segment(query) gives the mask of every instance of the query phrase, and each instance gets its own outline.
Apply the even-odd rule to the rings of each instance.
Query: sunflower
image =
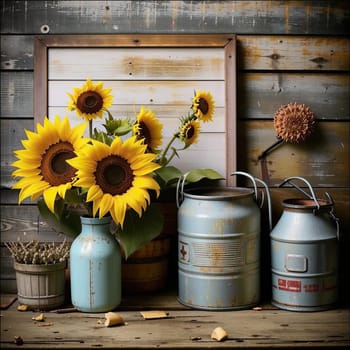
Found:
[[[213,98],[210,92],[202,91],[197,91],[194,96],[192,100],[192,108],[193,112],[196,117],[204,122],[206,122],[211,121],[214,114],[215,108],[215,103]]]
[[[142,140],[137,140],[136,136],[132,136],[123,142],[121,138],[116,136],[110,146],[104,143],[94,140],[78,153],[77,157],[69,160],[69,164],[77,169],[77,179],[73,185],[88,189],[86,202],[93,202],[93,217],[99,210],[99,218],[101,218],[109,212],[115,222],[123,226],[126,210],[131,207],[141,217],[143,212],[146,208],[150,201],[149,189],[155,190],[158,197],[160,189],[159,185],[153,178],[151,173],[161,166],[153,162],[156,156],[154,153],[145,153],[147,147]]]
[[[181,141],[185,143],[186,146],[192,145],[198,141],[198,139],[200,131],[200,121],[191,119],[187,119],[182,122],[182,124],[180,130],[179,137]]]
[[[16,189],[20,189],[19,198],[19,205],[25,198],[30,196],[32,201],[43,195],[44,200],[49,209],[54,213],[56,194],[64,199],[66,191],[72,187],[72,179],[75,174],[75,170],[65,161],[71,158],[75,157],[75,153],[85,145],[88,139],[82,137],[86,128],[86,124],[80,124],[71,129],[68,117],[64,117],[62,121],[59,116],[55,116],[53,123],[45,116],[43,125],[37,123],[37,133],[25,130],[27,140],[21,141],[25,149],[13,151],[18,159],[12,165],[18,168],[11,174],[15,177],[23,177],[11,188]]]
[[[106,110],[106,109],[112,105],[113,96],[110,93],[112,89],[108,88],[104,89],[103,86],[103,82],[94,83],[88,78],[82,88],[78,88],[74,87],[74,94],[67,93],[71,99],[68,103],[67,109],[73,111],[75,110],[78,116],[85,119],[87,121],[89,121],[98,118],[96,117],[102,118],[103,114]]]
[[[152,110],[147,110],[142,106],[138,115],[137,116],[136,121],[133,127],[133,134],[137,136],[137,139],[142,140],[147,146],[147,152],[154,152],[162,143],[162,130],[163,126],[156,117]]]

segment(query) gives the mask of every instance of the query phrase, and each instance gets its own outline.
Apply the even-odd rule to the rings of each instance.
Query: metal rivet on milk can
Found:
[[[309,182],[303,178],[297,177],[292,177],[285,180],[280,186],[288,183],[302,192],[307,198],[286,199],[282,201],[284,210],[278,222],[270,234],[271,244],[272,290],[272,304],[282,309],[294,311],[318,311],[332,308],[336,303],[338,295],[337,281],[339,225],[338,220],[333,213],[334,205],[332,198],[326,192],[327,200],[317,199]],[[303,180],[309,188],[311,195],[295,184],[290,180]]]
[[[256,181],[261,182],[264,186],[267,193],[271,225],[271,210],[270,197],[267,186],[263,181],[243,172],[235,172],[231,175],[243,175],[249,177],[253,182],[254,190],[249,188],[231,187],[202,188],[184,191],[185,178],[179,179],[177,192],[178,214],[178,263],[179,285],[179,301],[183,304],[193,308],[212,310],[223,310],[248,308],[258,303],[260,296],[260,210],[257,204],[258,193]]]

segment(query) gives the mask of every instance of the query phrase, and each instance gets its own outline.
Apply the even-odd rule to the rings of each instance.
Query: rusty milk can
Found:
[[[262,183],[267,194],[271,224],[271,210],[270,197],[267,186],[263,181],[243,172],[235,172],[230,175],[244,175],[251,179],[255,188],[227,187],[204,188],[184,191],[184,180],[178,182],[177,200],[178,206],[178,256],[179,300],[182,304],[194,308],[210,310],[224,310],[248,308],[259,303],[260,293],[260,209],[257,203],[258,197],[258,190],[256,182]],[[260,201],[262,207],[264,195]]]
[[[337,302],[337,284],[339,223],[333,212],[334,208],[334,203],[330,195],[326,192],[327,199],[317,199],[311,185],[306,179],[299,177],[289,177],[279,187],[287,183],[295,187],[304,194],[306,198],[285,199],[281,202],[284,209],[278,222],[270,233],[271,245],[272,291],[272,304],[282,309],[294,311],[317,311],[331,308]],[[300,180],[307,184],[311,194],[308,193],[295,184],[292,180]]]

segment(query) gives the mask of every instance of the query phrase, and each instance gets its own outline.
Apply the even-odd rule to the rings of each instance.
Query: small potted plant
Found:
[[[61,243],[42,243],[34,240],[29,242],[5,242],[6,247],[9,249],[14,260],[14,267],[16,275],[18,298],[19,303],[26,305],[32,309],[38,309],[47,310],[56,308],[63,304],[65,299],[65,272],[69,255],[70,246],[65,240]]]

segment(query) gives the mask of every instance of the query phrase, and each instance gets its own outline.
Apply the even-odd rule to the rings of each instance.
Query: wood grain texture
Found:
[[[297,73],[281,72],[255,73],[245,72],[239,74],[237,80],[240,83],[237,90],[238,94],[238,119],[272,119],[276,111],[280,106],[285,105],[291,102],[303,103],[310,107],[317,119],[332,120],[350,120],[350,108],[349,104],[350,96],[350,75],[329,73],[321,74],[299,72]]]
[[[221,32],[225,41],[228,33],[237,33],[237,103],[237,137],[237,159],[238,169],[262,177],[262,169],[255,157],[275,139],[272,123],[273,114],[281,105],[294,101],[306,103],[314,112],[317,119],[317,130],[310,140],[301,145],[283,144],[269,155],[264,170],[271,189],[275,221],[281,210],[280,201],[296,194],[289,189],[278,189],[277,185],[287,176],[298,175],[309,178],[322,198],[326,190],[332,195],[344,234],[340,254],[342,300],[348,300],[350,288],[343,285],[347,278],[346,266],[349,266],[350,197],[349,184],[349,51],[350,15],[348,1],[130,1],[25,1],[4,0],[1,4],[1,149],[1,216],[6,218],[0,223],[6,239],[29,232],[31,236],[55,240],[56,234],[39,225],[38,232],[36,207],[26,200],[22,206],[17,206],[17,192],[9,189],[13,183],[10,165],[14,159],[12,151],[19,148],[24,128],[33,129],[34,123],[33,106],[33,71],[43,68],[34,62],[34,35],[41,34],[42,25],[48,25],[49,34],[41,36],[56,46],[53,34],[64,34],[72,45],[80,45],[73,34],[101,34],[88,43],[108,48],[110,34],[117,43],[123,33],[133,34],[129,39],[118,43],[129,49],[137,48],[145,43],[143,34],[156,34],[148,44],[151,48],[162,45],[162,34],[173,34],[172,43],[179,42],[179,37],[186,38],[185,47],[190,48],[193,36],[204,33],[214,36]],[[224,143],[230,144],[230,135],[224,141],[225,111],[220,107],[212,131],[205,127],[204,134],[210,131],[214,138],[205,139],[214,159]],[[144,100],[163,118],[168,118],[169,125],[175,125],[177,116],[187,107],[187,95],[183,94],[182,102],[165,106],[148,100],[151,94],[144,91]],[[140,77],[147,69],[146,62],[141,62],[141,68],[130,70],[125,66],[118,71]],[[14,273],[6,274],[6,279],[1,275],[1,288],[5,285],[15,289]],[[113,107],[113,113],[135,113],[129,106],[117,103]],[[49,113],[65,114],[65,106],[50,107]],[[47,102],[46,90],[42,89],[37,103]],[[218,88],[219,98],[224,101],[224,94],[234,92]],[[263,261],[263,272],[269,273],[269,259]],[[222,71],[217,67],[209,67],[212,73]],[[187,60],[186,72],[192,73]],[[215,44],[213,40],[207,40],[210,45]],[[177,70],[176,63],[170,69]],[[26,222],[18,223],[19,217]],[[124,81],[132,80],[129,75]],[[266,236],[266,222],[263,227]],[[5,266],[11,266],[8,259]],[[1,273],[4,265],[1,260]]]
[[[33,72],[25,71],[27,72],[13,72],[8,71],[4,72],[1,72],[1,118],[33,118]]]
[[[33,70],[34,50],[34,36],[30,35],[1,35],[0,41],[1,45],[1,70]]]
[[[238,71],[247,70],[251,71],[262,70],[281,70],[296,71],[300,70],[305,71],[344,71],[349,70],[350,61],[349,57],[350,53],[349,45],[350,41],[349,37],[319,36],[297,36],[281,34],[282,35],[237,35]],[[1,69],[6,70],[33,70],[34,63],[34,35],[3,35],[1,38]]]
[[[348,71],[350,68],[350,57],[349,38],[342,37],[296,36],[266,36],[238,36],[237,41],[240,55],[243,59],[239,61],[239,70],[266,70],[279,71],[283,70],[294,71],[308,71],[312,70],[319,71]]]
[[[84,348],[99,347],[114,348],[118,343],[118,348],[125,349],[136,349],[165,348],[174,349],[233,348],[240,347],[252,349],[262,348],[279,349],[292,349],[298,347],[313,349],[319,349],[333,347],[348,347],[350,343],[348,330],[349,322],[349,310],[331,310],[321,313],[310,313],[286,312],[264,304],[261,311],[247,310],[224,312],[195,310],[187,309],[176,301],[176,295],[165,296],[159,295],[133,298],[133,300],[123,299],[120,307],[115,310],[125,321],[125,325],[117,327],[104,327],[104,313],[90,314],[76,312],[65,314],[50,312],[45,314],[48,326],[44,327],[38,322],[31,321],[28,312],[16,312],[17,301],[7,310],[2,310],[3,318],[1,324],[2,338],[7,348],[19,348],[13,341],[14,335],[22,335],[26,348],[32,349],[73,348]],[[152,306],[169,313],[167,318],[156,320],[144,320],[139,310],[153,310]],[[211,333],[215,327],[223,327],[228,334],[228,340],[221,342],[217,342],[209,338]],[[126,308],[133,304],[132,310]],[[58,337],[53,337],[51,333],[55,333]],[[11,326],[16,323],[16,327]]]
[[[310,107],[317,119],[328,120],[350,120],[350,109],[348,101],[350,100],[350,76],[346,74],[328,73],[318,75],[314,73],[263,73],[237,72],[237,117],[241,119],[272,119],[277,109],[282,105],[292,102],[304,103]],[[2,118],[33,118],[33,72],[12,72],[8,71],[1,74],[2,83],[0,87],[1,93],[1,110]],[[127,98],[129,103],[135,103],[135,108],[139,107],[131,91],[126,94],[126,87],[138,87],[142,92],[143,99],[141,103],[156,108],[157,103],[161,103],[159,91],[157,95],[150,91],[152,85],[156,86],[156,82],[147,83],[126,81],[125,87],[115,86],[115,104],[121,103],[118,94],[122,94],[123,98]],[[168,106],[177,109],[172,112],[168,110],[166,106],[159,106],[158,112],[173,116],[183,113],[183,107],[187,108],[193,92],[194,85],[187,84],[187,91],[183,91],[181,99],[176,99],[176,106]],[[212,88],[216,98],[218,107],[223,106],[224,97],[222,88],[212,82],[208,83],[202,82],[195,86]],[[75,83],[60,83],[56,81],[57,85],[61,84],[59,105],[64,106],[69,101],[66,93]],[[123,106],[119,106],[114,112],[123,113],[127,111]],[[38,103],[45,100],[45,96],[40,95]],[[64,108],[63,113],[69,113]],[[58,103],[55,97],[54,104]],[[232,90],[233,97],[236,96]],[[166,103],[172,102],[168,99]]]
[[[266,182],[270,185],[275,185],[281,182],[286,178],[292,176],[305,176],[315,187],[347,187],[350,181],[349,166],[350,146],[349,141],[350,123],[343,123],[321,122],[317,123],[315,131],[304,143],[299,144],[283,143],[266,156],[266,166],[267,170],[266,175],[262,170],[262,161],[258,161],[258,157],[262,151],[272,144],[276,139],[272,121],[247,121],[243,122],[239,122],[238,129],[239,130],[238,141],[239,149],[236,151],[240,154],[238,168],[245,169],[250,173],[259,177],[263,177]]]
[[[1,13],[1,33],[32,34],[40,34],[42,26],[47,25],[49,30],[49,34],[110,33],[181,33],[185,32],[200,33],[221,33],[234,32],[238,34],[302,34],[345,35],[349,34],[350,17],[347,0],[335,1],[308,1],[304,2],[296,1],[168,1],[112,1],[107,3],[99,1],[44,1],[14,2],[10,0],[5,0],[2,5],[3,9]]]
[[[85,80],[87,75],[96,80],[125,80],[129,81],[138,80],[195,80],[199,78],[206,80],[224,80],[224,57],[222,53],[222,48],[174,48],[170,47],[165,49],[159,47],[153,48],[125,48],[50,48],[48,54],[49,80],[63,80],[68,77],[71,80]],[[75,60],[78,55],[79,60]]]

